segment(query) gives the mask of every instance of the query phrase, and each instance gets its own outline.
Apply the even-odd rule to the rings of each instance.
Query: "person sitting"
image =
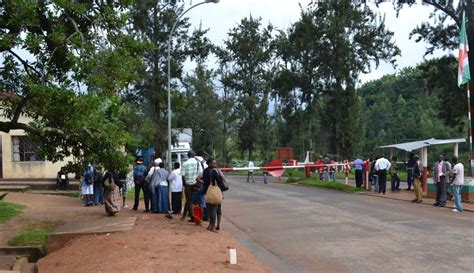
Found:
[[[68,174],[65,168],[63,166],[57,174],[56,185],[55,189],[56,191],[62,187],[69,191],[69,183]]]

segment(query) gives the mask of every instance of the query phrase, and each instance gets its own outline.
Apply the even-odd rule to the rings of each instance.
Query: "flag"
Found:
[[[459,88],[462,84],[468,83],[470,79],[470,74],[468,56],[469,47],[466,33],[465,20],[465,14],[463,11],[463,16],[461,26],[460,41],[459,48],[458,63],[459,61],[458,74],[458,84]]]

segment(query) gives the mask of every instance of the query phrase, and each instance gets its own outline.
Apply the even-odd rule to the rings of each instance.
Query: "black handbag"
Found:
[[[229,187],[222,172],[218,169],[215,169],[218,176],[220,176],[221,179],[217,181],[217,184],[219,188],[220,188],[222,192],[229,190]]]

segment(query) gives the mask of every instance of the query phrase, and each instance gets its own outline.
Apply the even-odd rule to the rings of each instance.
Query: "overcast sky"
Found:
[[[226,38],[229,29],[237,25],[242,18],[250,14],[255,17],[261,17],[264,23],[270,22],[271,24],[280,29],[285,29],[293,22],[299,18],[299,3],[305,8],[311,0],[220,0],[220,3],[216,4],[211,3],[197,7],[188,13],[192,24],[196,27],[201,23],[204,28],[209,28],[208,37],[216,44],[221,44]],[[433,9],[431,6],[418,4],[411,7],[406,7],[402,9],[397,19],[392,3],[381,3],[377,9],[374,4],[368,4],[375,10],[380,12],[386,16],[386,24],[388,28],[395,33],[395,39],[397,44],[401,50],[401,56],[397,58],[397,69],[409,66],[414,66],[423,60],[426,45],[409,39],[409,34],[412,29],[423,21],[428,20],[429,14]],[[370,80],[379,78],[383,75],[397,71],[389,64],[381,64],[378,69],[374,69],[370,74],[360,76],[363,82]],[[186,0],[185,5],[189,6],[191,0]],[[194,0],[192,2],[194,5],[200,1]],[[444,52],[436,52],[437,57]],[[447,53],[454,54],[454,52],[448,52]]]

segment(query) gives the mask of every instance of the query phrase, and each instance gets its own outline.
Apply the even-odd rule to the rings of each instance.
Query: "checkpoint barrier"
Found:
[[[363,165],[363,179],[365,182],[365,186],[368,191],[370,186],[368,180],[369,175],[368,172],[368,162],[364,161],[363,163],[345,162],[340,162],[327,164],[318,162],[288,165],[284,165],[280,160],[272,160],[268,166],[254,167],[223,167],[219,169],[223,172],[239,171],[260,170],[264,170],[269,172],[269,174],[275,177],[282,177],[286,169],[305,169],[305,174],[307,178],[311,177],[312,170],[313,168],[315,173],[334,172],[345,173],[345,184],[348,185],[348,178],[350,171],[353,166],[359,165]]]
[[[315,168],[316,170],[325,169],[325,167],[334,167],[336,172],[346,172],[349,165],[351,167],[357,165],[366,165],[365,163],[357,164],[351,163],[336,163],[330,164],[312,163],[293,165],[266,166],[258,167],[223,167],[219,169],[224,172],[237,171],[260,170],[274,171],[274,170],[297,169],[301,169],[303,168],[308,169]]]

